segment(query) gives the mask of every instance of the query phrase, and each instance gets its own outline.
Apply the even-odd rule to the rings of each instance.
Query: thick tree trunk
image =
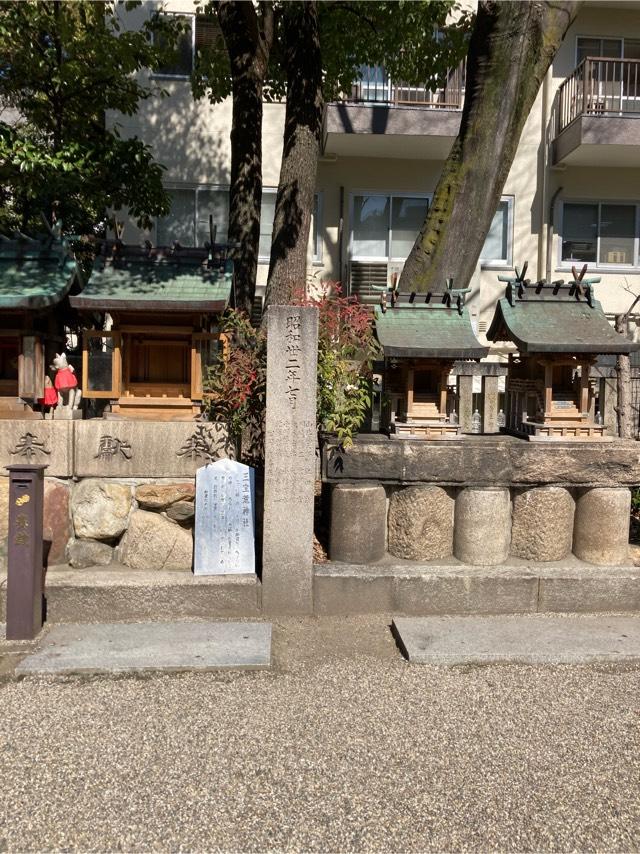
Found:
[[[468,52],[465,101],[459,134],[446,162],[425,223],[407,260],[400,281],[401,291],[424,292],[434,285],[442,286],[447,277],[452,277],[457,288],[467,286],[472,277],[518,146],[523,128],[544,77],[579,7],[580,2],[489,2],[481,0]]]
[[[620,438],[627,439],[633,438],[633,432],[631,398],[631,379],[630,358],[629,354],[619,354],[617,358],[616,370],[617,386],[617,410],[618,430]],[[615,316],[615,330],[626,337],[627,333],[627,314]]]
[[[262,103],[263,89],[273,38],[273,11],[269,3],[261,4],[263,18],[259,18],[252,3],[241,0],[221,0],[218,7],[218,17],[229,56],[232,80],[232,110],[229,230],[228,235],[229,243],[239,245],[234,252],[234,287],[232,297],[233,304],[250,315],[255,293],[260,231],[260,212],[262,189]]]
[[[283,153],[275,211],[269,275],[265,304],[286,304],[296,290],[304,290],[306,283],[307,251],[313,206],[323,115],[322,72],[317,5],[314,0],[284,4],[282,21],[285,46],[284,50],[287,76],[287,94]]]

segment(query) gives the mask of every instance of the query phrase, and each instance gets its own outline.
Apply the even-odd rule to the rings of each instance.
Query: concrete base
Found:
[[[226,623],[172,622],[165,623],[110,624],[54,626],[46,635],[37,651],[23,659],[15,669],[18,675],[60,675],[76,673],[118,673],[151,670],[155,671],[204,670],[225,667],[268,667],[271,659],[271,623]]]
[[[144,571],[109,566],[83,570],[62,568],[49,569],[46,575],[45,592],[47,607],[47,621],[57,623],[76,623],[134,621],[153,621],[190,618],[209,619],[259,616],[261,600],[261,584],[255,575],[211,576],[196,576],[186,571]],[[0,579],[0,619],[5,617],[6,575]]]
[[[568,612],[583,613],[612,611],[640,612],[640,567],[596,567],[571,557],[559,563],[534,563],[515,560],[497,567],[481,568],[456,562],[418,565],[414,564],[385,563],[369,566],[327,563],[316,565],[314,580],[314,602],[316,615],[347,615],[389,613],[412,615],[550,613]]]
[[[401,650],[410,662],[437,665],[452,665],[496,663],[585,664],[596,662],[635,663],[640,662],[640,617],[600,616],[560,617],[503,617],[401,618],[393,619],[393,630]]]

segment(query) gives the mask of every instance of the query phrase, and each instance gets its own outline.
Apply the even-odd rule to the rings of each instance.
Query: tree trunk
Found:
[[[618,354],[616,366],[617,390],[617,416],[619,437],[623,439],[633,439],[633,432],[631,398],[631,379],[630,358],[629,354]],[[620,314],[615,316],[615,330],[627,337],[627,314]]]
[[[270,265],[265,304],[287,304],[296,290],[303,290],[306,284],[307,252],[314,198],[323,116],[322,72],[317,7],[315,0],[284,4],[282,18],[287,79],[287,94],[283,152],[274,220]]]
[[[232,83],[231,163],[228,241],[239,246],[234,252],[234,283],[232,302],[238,308],[251,314],[256,284],[260,231],[260,212],[262,189],[262,103],[263,89],[273,38],[273,10],[270,3],[261,3],[262,19],[258,17],[253,3],[240,0],[221,0],[218,7],[218,17],[230,60]]]
[[[464,106],[459,134],[447,159],[426,220],[404,267],[400,281],[400,290],[424,292],[452,277],[456,287],[466,287],[471,280],[517,149],[522,131],[544,77],[579,7],[580,2],[493,2],[481,0],[469,46]]]

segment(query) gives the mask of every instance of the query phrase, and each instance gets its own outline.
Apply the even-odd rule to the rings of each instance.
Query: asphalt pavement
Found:
[[[283,620],[274,623],[274,668],[264,671],[61,679],[3,677],[0,683],[0,850],[25,851],[634,851],[640,850],[640,671],[639,667],[504,665],[441,667],[408,664],[401,658],[387,624],[379,620]]]

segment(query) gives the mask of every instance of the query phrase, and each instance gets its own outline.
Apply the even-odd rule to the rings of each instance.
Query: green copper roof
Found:
[[[0,310],[37,310],[55,306],[62,301],[69,292],[78,273],[75,260],[62,243],[49,241],[44,243],[34,241],[10,240],[3,238],[0,241]]]
[[[232,286],[233,270],[232,262],[228,260],[209,268],[205,259],[193,252],[176,253],[151,250],[152,252],[98,257],[88,282],[81,294],[71,298],[71,305],[78,309],[93,310],[190,311],[214,312],[223,311],[228,305]]]
[[[441,304],[405,304],[389,307],[384,313],[381,308],[376,308],[375,315],[377,335],[386,357],[406,357],[456,359],[478,359],[487,355],[489,349],[481,345],[474,335],[466,308],[449,307]]]
[[[608,322],[599,302],[591,298],[591,303],[577,297],[575,291],[570,294],[564,289],[556,289],[555,297],[550,293],[539,298],[532,294],[516,299],[501,298],[498,302],[494,317],[487,335],[490,341],[512,340],[522,353],[614,354],[631,352],[640,346],[618,334]]]

